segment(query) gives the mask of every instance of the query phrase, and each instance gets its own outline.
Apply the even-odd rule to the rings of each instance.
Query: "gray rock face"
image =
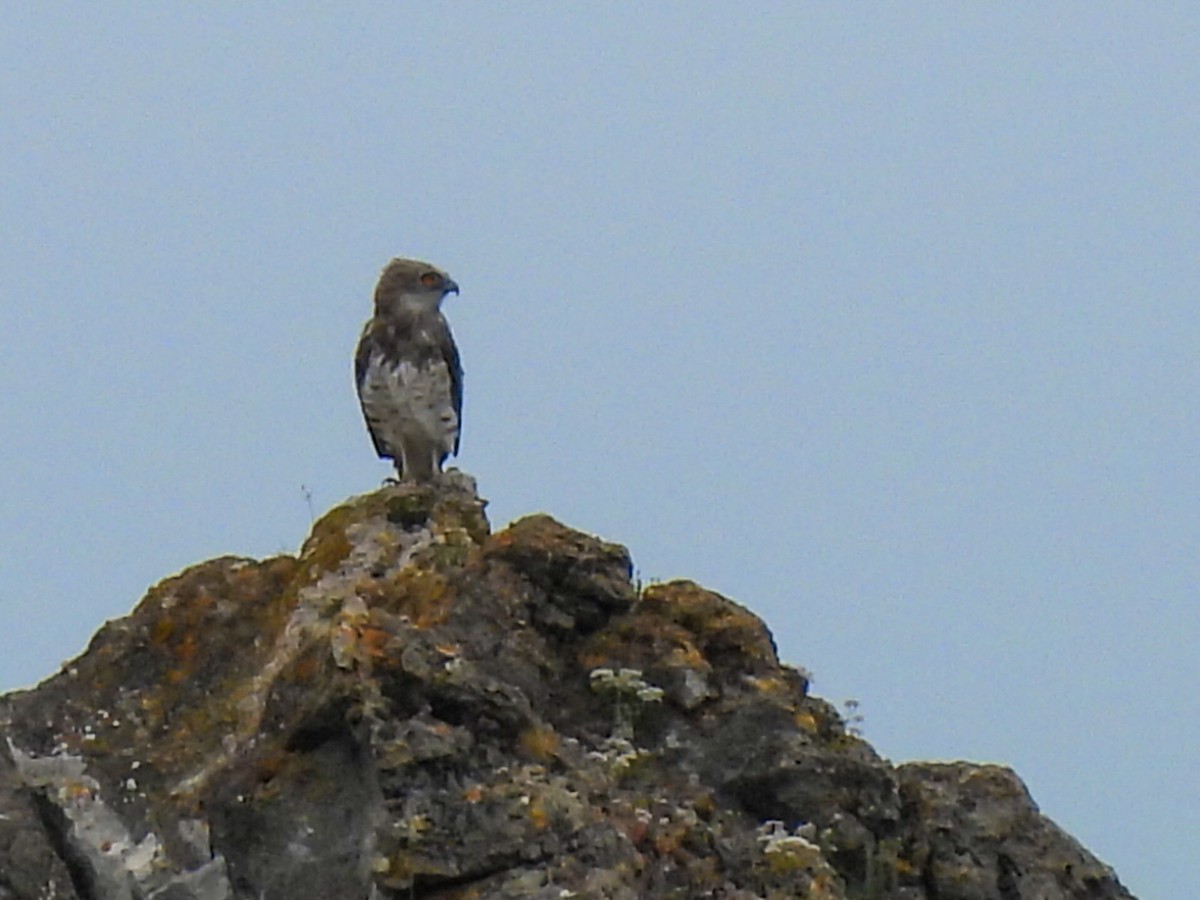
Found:
[[[891,766],[846,727],[830,704],[809,695],[803,674],[779,663],[770,635],[758,619],[731,601],[683,580],[636,590],[626,550],[535,515],[492,535],[470,479],[450,472],[437,486],[401,485],[353,499],[320,520],[297,557],[209,560],[155,586],[130,615],[101,627],[87,651],[37,688],[0,697],[0,900],[301,900],[409,898],[894,898],[898,900],[1101,900],[1130,897],[1113,872],[1041,815],[1014,773],[965,763]]]

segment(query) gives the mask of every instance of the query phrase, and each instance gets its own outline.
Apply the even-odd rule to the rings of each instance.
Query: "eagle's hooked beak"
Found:
[[[443,296],[444,296],[450,293],[459,294],[459,287],[453,279],[448,277],[444,279],[443,288]]]

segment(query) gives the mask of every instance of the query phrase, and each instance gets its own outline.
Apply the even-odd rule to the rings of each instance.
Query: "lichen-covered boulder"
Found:
[[[908,900],[1129,897],[1112,873],[1041,816],[1013,774],[989,767],[910,765],[894,768],[846,728],[832,706],[809,694],[803,673],[779,663],[770,635],[756,616],[727,599],[684,580],[637,590],[626,550],[538,515],[492,535],[471,479],[451,471],[436,485],[398,485],[352,499],[319,520],[299,554],[258,561],[228,557],[202,563],[156,585],[129,616],[101,627],[86,652],[36,688],[0,699],[0,899],[325,900],[329,898],[904,898]]]

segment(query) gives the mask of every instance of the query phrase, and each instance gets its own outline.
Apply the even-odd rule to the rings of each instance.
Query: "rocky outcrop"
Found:
[[[104,625],[85,653],[33,690],[7,695],[0,703],[0,899],[312,900],[332,898],[893,898],[907,900],[1039,900],[1130,897],[1110,870],[1040,814],[1018,778],[1006,769],[962,763],[891,766],[846,727],[830,704],[808,694],[804,673],[779,663],[769,632],[738,604],[687,581],[636,587],[627,550],[535,515],[492,535],[470,479],[452,472],[437,487],[395,486],[353,499],[320,519],[297,557],[212,559],[156,585],[129,616]]]

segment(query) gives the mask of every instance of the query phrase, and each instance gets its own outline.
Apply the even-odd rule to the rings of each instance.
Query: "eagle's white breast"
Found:
[[[460,422],[453,403],[451,374],[445,361],[437,360],[418,365],[408,360],[389,360],[383,353],[375,352],[370,356],[361,388],[362,406],[373,432],[380,444],[387,448],[402,467],[405,477],[430,478],[440,469],[441,460],[454,451]]]

